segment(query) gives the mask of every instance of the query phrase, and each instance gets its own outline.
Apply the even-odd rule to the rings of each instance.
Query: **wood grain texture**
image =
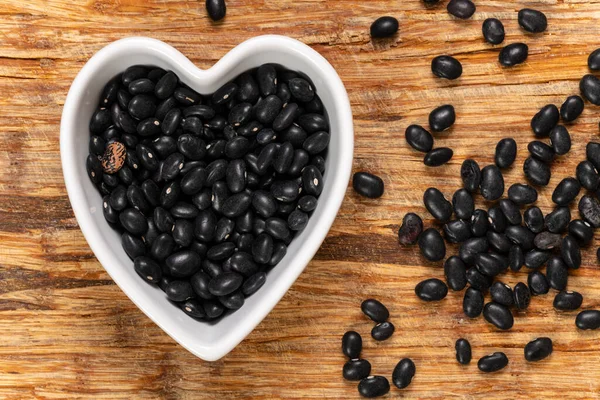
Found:
[[[576,313],[558,313],[551,308],[553,294],[534,299],[526,313],[519,314],[511,332],[499,332],[481,320],[466,320],[461,311],[462,293],[452,293],[439,304],[423,304],[413,295],[414,285],[426,277],[443,277],[441,264],[427,264],[415,249],[398,246],[395,233],[405,212],[416,211],[433,225],[420,200],[428,186],[438,186],[448,197],[460,186],[459,171],[463,159],[473,157],[483,164],[491,163],[496,142],[503,137],[515,137],[520,148],[516,165],[505,175],[507,185],[524,180],[521,167],[531,135],[529,118],[545,103],[557,104],[578,91],[578,81],[587,71],[586,56],[598,46],[599,0],[477,1],[478,12],[469,21],[456,21],[445,12],[445,4],[426,9],[421,1],[347,0],[228,0],[227,18],[217,25],[208,21],[202,0],[0,0],[0,298],[0,398],[187,399],[286,398],[357,399],[356,383],[342,381],[340,339],[345,330],[357,329],[365,340],[363,356],[371,361],[374,373],[389,376],[397,360],[411,356],[418,368],[412,386],[401,392],[394,388],[386,398],[427,399],[466,398],[600,398],[600,332],[578,332],[573,324]],[[63,183],[59,154],[59,125],[62,106],[71,81],[88,58],[111,41],[130,35],[147,35],[171,43],[201,67],[209,67],[238,43],[257,34],[287,34],[315,48],[335,66],[346,86],[353,106],[356,137],[355,170],[368,170],[383,177],[387,193],[379,200],[362,199],[349,190],[336,222],[318,254],[277,307],[238,348],[217,363],[203,362],[181,348],[135,307],[106,274],[89,249],[72,214]],[[459,116],[453,129],[436,136],[436,145],[453,147],[456,155],[448,165],[435,169],[426,168],[404,141],[404,129],[411,123],[426,124],[429,110],[444,103],[453,103]],[[505,22],[508,43],[524,40],[531,47],[528,62],[515,68],[502,70],[497,62],[498,48],[485,44],[480,33],[483,19],[494,16]],[[576,164],[584,158],[586,141],[598,138],[599,109],[588,105],[578,123],[569,127],[575,143],[571,154],[555,162],[550,188],[575,171]],[[600,269],[594,255],[598,240],[584,252],[583,267],[571,275],[568,287],[585,294],[584,308],[600,307]],[[475,358],[496,351],[505,351],[511,360],[505,371],[487,376],[477,371],[475,363],[459,367],[454,358],[454,341],[461,336],[471,340]],[[376,297],[388,305],[398,332],[387,342],[374,343],[369,334],[372,324],[363,317],[358,306],[367,297]],[[455,55],[464,65],[464,75],[454,83],[435,79],[428,68],[432,57],[442,54]],[[527,5],[546,12],[550,28],[542,35],[525,34],[517,25],[517,10]],[[527,364],[523,357],[523,346],[541,334],[554,338],[555,353],[543,363]],[[400,19],[400,33],[394,38],[371,43],[368,32],[371,21],[385,14]],[[545,213],[551,209],[551,189],[545,188],[538,203]],[[504,278],[510,285],[526,279],[525,272],[507,274]]]

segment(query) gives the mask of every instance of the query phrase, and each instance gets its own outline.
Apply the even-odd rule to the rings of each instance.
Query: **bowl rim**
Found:
[[[236,347],[266,316],[278,303],[312,259],[331,227],[344,198],[352,168],[354,141],[352,113],[347,92],[338,74],[328,61],[315,50],[296,39],[278,35],[262,35],[247,40],[234,47],[212,66],[205,70],[199,68],[183,54],[165,42],[147,37],[130,37],[114,41],[101,49],[89,59],[79,72],[71,85],[63,107],[60,128],[60,150],[64,181],[72,208],[83,235],[99,262],[119,287],[136,306],[166,333],[183,347],[201,359],[208,361],[218,360]],[[180,337],[175,328],[164,323],[154,310],[138,297],[144,297],[126,285],[122,285],[120,276],[121,263],[102,236],[101,229],[92,219],[83,188],[78,182],[80,174],[81,163],[74,148],[78,105],[83,101],[88,83],[112,55],[132,49],[144,51],[163,59],[169,59],[178,65],[179,70],[205,81],[218,79],[220,72],[230,70],[239,60],[264,48],[275,51],[279,48],[296,53],[321,71],[322,77],[326,79],[339,117],[339,134],[344,138],[340,141],[339,160],[333,167],[337,168],[336,179],[328,180],[331,190],[320,218],[312,230],[310,239],[302,250],[295,255],[280,279],[290,284],[275,286],[267,307],[255,307],[256,316],[216,345],[206,346],[192,344]]]

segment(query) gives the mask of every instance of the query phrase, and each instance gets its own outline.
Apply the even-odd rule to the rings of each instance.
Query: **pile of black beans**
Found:
[[[358,390],[362,397],[370,398],[382,396],[388,393],[390,389],[390,385],[388,379],[384,376],[371,376],[371,365],[368,360],[360,358],[362,347],[362,337],[357,331],[347,331],[342,338],[342,353],[350,359],[343,366],[343,378],[350,381],[360,381],[358,385]],[[387,308],[380,301],[373,299],[366,299],[361,305],[361,309],[365,315],[377,324],[372,330],[371,335],[374,339],[379,341],[387,339],[393,334],[393,326],[388,320],[390,314]],[[392,382],[398,389],[403,389],[409,386],[416,372],[416,367],[413,361],[407,357],[398,362],[393,371],[392,376]]]
[[[244,298],[253,294],[265,283],[268,271],[279,263],[296,233],[305,227],[322,191],[326,154],[330,136],[327,114],[311,82],[305,75],[271,64],[265,64],[228,82],[211,95],[201,95],[182,82],[175,73],[156,67],[136,65],[129,68],[106,84],[89,125],[91,135],[86,165],[89,177],[103,196],[103,210],[105,218],[111,226],[122,233],[122,246],[134,263],[135,271],[148,283],[159,286],[171,301],[193,318],[213,320],[222,316],[226,310],[238,310],[244,303]]]

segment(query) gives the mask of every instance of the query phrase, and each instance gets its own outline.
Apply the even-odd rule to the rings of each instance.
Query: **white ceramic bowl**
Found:
[[[353,151],[353,129],[351,109],[345,88],[333,67],[318,53],[297,40],[281,36],[267,35],[247,40],[232,50],[207,71],[199,69],[183,55],[172,47],[160,41],[148,38],[134,37],[116,41],[103,48],[88,61],[76,77],[70,89],[64,106],[61,123],[60,146],[64,178],[71,204],[83,234],[99,261],[117,284],[138,307],[170,336],[195,355],[207,361],[214,361],[224,356],[245,338],[273,308],[294,282],[315,254],[331,226],[344,197],[351,171]],[[304,72],[312,79],[327,110],[331,128],[331,139],[324,178],[324,188],[317,207],[306,228],[291,243],[285,257],[268,275],[266,284],[256,293],[247,299],[242,309],[213,324],[197,321],[186,315],[169,302],[161,290],[146,283],[135,273],[132,262],[121,247],[120,234],[109,227],[103,217],[101,196],[87,176],[85,162],[88,152],[89,133],[88,124],[105,83],[118,73],[135,64],[155,65],[175,72],[181,80],[203,94],[211,93],[241,73],[265,63],[278,63],[290,69]]]

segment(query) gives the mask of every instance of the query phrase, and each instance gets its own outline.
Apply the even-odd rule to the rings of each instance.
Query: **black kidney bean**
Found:
[[[193,239],[194,235],[194,225],[189,221],[183,219],[179,219],[175,221],[172,233],[173,238],[176,244],[183,247],[186,247],[190,245]]]
[[[267,96],[276,94],[277,90],[277,72],[274,66],[270,64],[262,64],[258,69],[256,74],[260,90],[263,96]]]
[[[147,67],[142,65],[134,65],[129,67],[122,73],[121,78],[123,85],[127,86],[134,80],[143,78],[147,76],[149,71]]]
[[[443,227],[446,238],[450,243],[461,243],[465,241],[471,237],[471,233],[470,228],[468,223],[462,220],[455,220],[447,223]]]
[[[180,153],[186,157],[192,160],[202,160],[206,155],[206,146],[203,140],[199,138],[189,134],[185,134],[178,137],[177,146]]]
[[[528,150],[533,157],[545,163],[549,163],[553,160],[554,156],[554,150],[548,145],[540,141],[531,141],[528,146]]]
[[[293,231],[299,231],[305,228],[308,222],[309,218],[308,214],[305,213],[299,210],[293,210],[289,215],[287,220],[289,228]]]
[[[174,108],[167,112],[160,127],[163,134],[168,135],[173,135],[176,131],[180,124],[182,119],[182,111],[178,108]]]
[[[453,156],[453,150],[449,148],[445,147],[440,147],[442,148],[437,148],[430,151],[425,155],[423,161],[426,166],[435,167],[440,166],[447,163]]]
[[[132,97],[127,90],[123,89],[119,89],[117,93],[117,103],[121,109],[127,109],[127,107]]]
[[[490,323],[498,328],[502,330],[507,330],[511,329],[514,324],[514,318],[510,309],[503,305],[493,302],[491,302],[486,304],[483,311],[483,315],[486,321]]]
[[[524,283],[520,282],[515,285],[513,290],[514,294],[514,301],[515,307],[519,310],[523,310],[527,309],[530,303],[531,297],[531,293],[529,288]]]
[[[303,149],[307,151],[309,154],[314,155],[320,153],[326,149],[328,145],[330,140],[330,134],[324,131],[319,131],[314,133],[307,137],[303,144]]]
[[[218,302],[212,300],[208,300],[203,303],[204,310],[206,314],[206,317],[210,320],[215,319],[219,317],[223,314],[225,310],[223,306]]]
[[[187,299],[184,303],[180,304],[180,308],[188,315],[194,318],[198,319],[202,319],[206,317],[206,314],[202,302],[196,299]]]
[[[517,65],[525,62],[528,56],[528,46],[523,43],[513,43],[504,47],[501,51],[499,55],[499,61],[502,66],[509,67]]]
[[[245,280],[242,286],[242,292],[245,296],[249,296],[253,294],[257,291],[263,286],[266,281],[267,276],[265,272],[257,272]]]
[[[470,192],[465,189],[458,189],[454,194],[452,200],[453,209],[456,216],[461,219],[470,219],[474,211],[474,200]]]
[[[479,188],[481,181],[481,172],[480,168],[478,164],[475,160],[470,159],[466,159],[463,163],[461,167],[461,180],[462,178],[464,188],[471,192],[475,192]]]
[[[362,302],[361,307],[362,312],[368,317],[372,320],[378,323],[385,322],[389,317],[389,312],[383,304],[377,300],[373,299],[367,299]]]
[[[310,165],[303,169],[302,174],[302,182],[303,188],[305,193],[309,195],[318,196],[320,195],[324,187],[323,180],[321,173],[316,166]]]
[[[252,249],[251,249],[254,261],[260,264],[264,264],[268,263],[272,255],[273,251],[273,240],[271,236],[265,233],[260,233],[262,234],[257,235],[252,244]]]
[[[104,154],[106,143],[101,137],[94,135],[90,138],[89,146],[89,150],[90,154],[94,154],[98,156],[102,156]]]
[[[86,160],[86,168],[88,175],[93,183],[98,184],[102,182],[103,173],[103,169],[100,160],[97,158],[99,157],[89,154]]]
[[[89,127],[91,134],[99,134],[103,132],[108,128],[109,128],[113,121],[111,115],[110,110],[106,108],[100,108],[94,112],[90,121]]]
[[[498,142],[495,152],[495,164],[500,168],[507,168],[511,166],[514,162],[516,158],[517,152],[517,145],[515,140],[511,138],[504,138]]]
[[[503,269],[503,264],[501,260],[493,256],[489,253],[480,253],[475,256],[475,265],[478,271],[483,274],[490,277],[494,277],[498,275]]]
[[[413,378],[416,372],[416,367],[413,361],[408,358],[404,358],[398,362],[394,369],[392,373],[392,381],[395,386],[399,389],[403,389],[407,387],[411,384]]]
[[[389,339],[392,335],[395,329],[394,325],[391,322],[387,321],[376,325],[372,328],[371,335],[373,339],[379,341],[383,341]]]
[[[304,114],[298,117],[297,120],[298,125],[302,128],[309,134],[311,134],[320,131],[329,131],[329,124],[327,118],[322,115],[314,113],[310,113],[308,114]]]
[[[548,357],[552,353],[553,349],[553,344],[551,339],[547,337],[541,337],[543,338],[538,338],[530,342],[525,346],[524,351],[524,355],[526,360],[531,362],[535,362],[540,361]]]
[[[235,292],[236,290],[240,288],[243,282],[243,276],[237,273],[233,272],[225,272],[211,279],[208,284],[208,289],[211,294],[215,296],[225,296]]]
[[[517,225],[513,225],[506,228],[505,235],[514,243],[518,245],[525,251],[531,250],[534,246],[534,242],[535,234],[525,227]]]
[[[588,57],[588,65],[589,69],[595,71],[600,70],[600,49],[595,49]]]
[[[127,189],[123,186],[119,185],[111,192],[109,200],[110,205],[114,210],[121,211],[125,209],[128,205],[127,193]]]
[[[501,209],[507,220],[511,225],[519,225],[522,221],[522,217],[518,206],[513,202],[509,199],[501,199],[499,202],[500,209]]]
[[[472,353],[471,346],[468,340],[463,338],[461,338],[456,341],[455,345],[456,357],[457,361],[462,365],[466,365],[470,364],[472,357]]]
[[[463,310],[465,315],[470,318],[476,318],[482,313],[484,306],[484,297],[482,291],[478,290],[473,287],[469,287],[466,291],[463,300]]]
[[[579,245],[575,239],[568,235],[563,238],[561,246],[561,252],[562,258],[568,268],[573,269],[578,269],[581,264],[581,253]]]
[[[257,213],[264,218],[268,218],[274,215],[277,210],[277,205],[276,201],[274,197],[271,193],[263,191],[254,191],[252,201],[252,206]]]
[[[424,257],[430,261],[439,261],[444,258],[446,253],[446,249],[444,241],[442,237],[438,231],[432,228],[430,228],[421,233],[419,237],[418,242],[420,250]]]
[[[549,166],[545,163],[533,157],[528,157],[524,163],[523,168],[526,178],[532,183],[539,186],[546,186],[549,181],[551,176],[551,172]]]
[[[458,18],[463,19],[467,19],[471,17],[475,13],[476,9],[475,5],[472,1],[468,0],[452,0],[447,4],[447,9],[448,13]]]
[[[595,105],[600,105],[600,80],[595,76],[591,74],[587,74],[581,79],[579,87],[583,97]]]
[[[223,296],[218,297],[218,301],[226,308],[230,310],[237,310],[242,307],[245,301],[243,295],[240,290],[229,295]]]
[[[273,130],[279,132],[289,128],[297,116],[300,115],[301,111],[299,107],[296,103],[291,103],[289,104],[284,104],[282,109],[274,120],[272,124]]]
[[[162,233],[154,240],[150,248],[149,255],[154,259],[158,261],[164,261],[173,251],[175,247],[175,242],[170,234],[166,233]]]
[[[496,200],[500,198],[504,192],[504,180],[501,172],[496,165],[488,165],[481,170],[482,178],[480,186],[480,191],[483,197],[487,200],[491,201]]]
[[[508,259],[509,257],[509,265],[512,271],[518,271],[521,269],[525,262],[524,254],[520,246],[514,245],[510,248]]]
[[[188,277],[192,275],[200,268],[201,260],[200,256],[195,252],[188,250],[183,250],[172,254],[166,258],[165,263],[170,273],[174,277]]]
[[[275,239],[283,240],[290,235],[290,231],[285,220],[275,217],[271,217],[266,220],[265,228],[265,232],[270,235]]]
[[[434,58],[431,63],[431,69],[433,74],[441,78],[445,78],[451,80],[457,79],[462,75],[463,69],[461,63],[455,58],[451,56],[442,55]]]
[[[399,229],[398,234],[399,242],[404,245],[411,245],[416,243],[423,229],[423,223],[421,218],[417,215],[413,213],[408,213],[404,216],[401,227]],[[307,201],[305,200],[303,202],[304,197],[299,200],[299,207],[305,211],[312,211],[307,209],[300,203]]]
[[[581,187],[580,183],[574,178],[569,177],[564,179],[558,184],[553,193],[552,198],[553,202],[561,206],[565,206],[572,202],[576,198],[580,191]]]
[[[434,278],[429,279],[425,280],[416,285],[415,289],[415,293],[421,300],[428,301],[437,301],[441,300],[446,297],[448,292],[448,288],[446,284],[442,281],[438,279]]]
[[[273,94],[268,96],[257,103],[254,112],[256,118],[260,123],[265,124],[271,124],[275,119],[280,112],[283,105],[281,100],[277,96]]]
[[[563,311],[571,311],[580,308],[583,301],[583,297],[580,293],[573,291],[569,291],[561,290],[555,297],[553,304],[554,308]]]
[[[578,328],[584,330],[595,330],[600,328],[600,311],[596,310],[586,310],[582,311],[577,315],[575,323]]]
[[[392,36],[398,31],[399,25],[398,21],[396,18],[389,16],[385,16],[379,18],[373,22],[370,28],[370,34],[372,38],[384,38]]]
[[[567,207],[558,207],[545,217],[545,225],[548,230],[553,233],[558,233],[564,231],[567,227],[569,223],[571,218],[570,209]]]
[[[526,8],[519,10],[518,15],[518,23],[525,31],[533,33],[540,33],[546,30],[547,26],[547,19],[544,13],[533,9]]]
[[[600,168],[600,143],[593,142],[589,142],[586,146],[586,154],[587,160],[591,162],[597,170]]]
[[[487,252],[489,248],[488,240],[484,237],[478,237],[469,239],[462,244],[459,249],[459,257],[468,265],[474,265],[475,261],[476,254]]]
[[[568,122],[572,122],[580,116],[583,111],[584,107],[584,102],[582,98],[578,95],[574,95],[567,98],[560,108],[560,114],[563,121]],[[600,62],[598,65],[600,69]]]
[[[367,360],[355,359],[351,359],[344,364],[343,371],[343,375],[344,379],[352,381],[358,381],[366,378],[369,376],[371,369],[371,364]]]
[[[224,272],[226,272],[222,269],[221,265],[215,262],[208,259],[204,259],[201,265],[201,268],[206,274],[212,278],[218,276]],[[232,271],[227,271],[230,272]]]
[[[562,239],[561,234],[545,231],[540,233],[535,236],[534,243],[535,247],[541,250],[550,250],[560,246]]]
[[[315,94],[315,92],[311,84],[307,80],[300,78],[294,78],[289,80],[287,84],[289,88],[291,95],[296,99],[301,102],[308,102],[312,100]]]
[[[466,266],[460,258],[456,256],[451,256],[445,261],[444,266],[444,272],[446,280],[448,287],[454,291],[459,291],[465,288],[467,283],[466,276]]]
[[[370,198],[377,198],[382,196],[384,191],[384,184],[383,180],[379,177],[370,173],[366,172],[356,172],[353,177],[353,187],[356,192],[363,196]]]
[[[271,193],[276,200],[287,203],[295,201],[298,197],[301,189],[297,182],[298,181],[280,181],[274,182],[271,188]],[[314,192],[310,194],[315,194]]]
[[[432,135],[425,129],[419,125],[411,125],[406,128],[405,135],[406,140],[409,145],[416,150],[427,153],[432,150],[434,141]],[[104,150],[102,148],[102,153]]]
[[[241,251],[237,251],[231,256],[230,261],[232,270],[246,277],[251,276],[257,272],[259,267],[253,260],[253,256],[251,254]]]
[[[110,204],[110,195],[109,197],[108,195],[103,197],[103,214],[107,222],[114,224],[118,223],[119,219],[119,215],[118,211],[113,208]]]
[[[150,93],[154,92],[155,87],[155,83],[149,79],[145,78],[140,78],[142,79],[137,79],[133,81],[128,85],[128,89],[129,93],[133,95]]]
[[[127,208],[120,213],[119,218],[122,227],[132,234],[140,236],[146,232],[148,228],[148,224],[146,219],[143,214],[139,211],[133,208]]]
[[[429,124],[431,129],[435,132],[440,132],[450,128],[454,123],[456,119],[455,110],[452,105],[443,105],[430,112],[429,117]]]
[[[270,143],[277,138],[277,135],[273,129],[267,128],[263,128],[257,133],[256,138],[257,143],[261,145],[265,145],[269,143]]]
[[[485,39],[488,43],[495,45],[499,44],[503,42],[505,37],[505,32],[504,27],[501,21],[495,18],[488,18],[483,22],[482,27],[482,32]]]
[[[232,193],[238,193],[245,189],[246,185],[246,165],[243,159],[240,159],[230,161],[227,167],[225,177],[228,189]]]
[[[424,192],[423,201],[425,206],[434,218],[443,223],[448,222],[452,215],[453,209],[452,205],[449,201],[445,199],[444,195],[436,188],[429,188]]]
[[[173,280],[166,286],[165,291],[166,294],[169,299],[176,302],[181,302],[194,297],[195,295],[191,285],[188,281],[184,280]]]
[[[488,373],[496,372],[504,368],[508,365],[509,361],[506,355],[502,352],[498,352],[482,357],[478,362],[478,369],[483,372]]]
[[[274,244],[274,247],[273,254],[268,264],[270,266],[274,266],[278,264],[285,256],[287,251],[287,247],[285,243],[279,242],[278,242]]]
[[[373,398],[383,396],[389,392],[390,388],[389,381],[383,376],[370,376],[361,380],[358,386],[358,391],[361,396],[367,398]]]
[[[525,211],[524,216],[524,220],[527,227],[534,233],[539,233],[544,229],[545,225],[545,220],[543,215],[541,211],[538,207],[531,207]]]
[[[560,256],[553,256],[548,260],[546,268],[546,277],[549,284],[551,288],[558,290],[563,290],[566,288],[568,280],[568,272],[567,267]]]
[[[153,259],[145,256],[137,256],[134,261],[134,268],[136,272],[141,278],[150,283],[154,283],[155,284],[159,282],[162,276],[162,271],[160,265],[156,263]]]

